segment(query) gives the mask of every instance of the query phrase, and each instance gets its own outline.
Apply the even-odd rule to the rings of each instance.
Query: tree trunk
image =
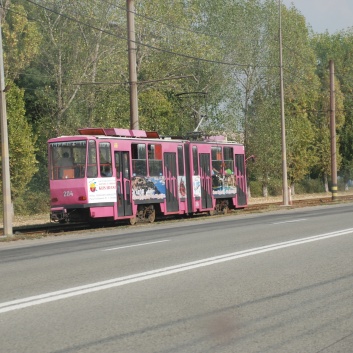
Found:
[[[263,197],[268,197],[268,186],[267,185],[263,185],[262,187]]]
[[[293,183],[292,182],[290,187],[291,189],[291,195],[294,196],[295,194],[295,184]]]
[[[250,199],[251,197],[251,191],[249,183],[247,185],[247,198]]]
[[[324,184],[325,192],[327,193],[329,192],[328,177],[326,173],[324,173]]]

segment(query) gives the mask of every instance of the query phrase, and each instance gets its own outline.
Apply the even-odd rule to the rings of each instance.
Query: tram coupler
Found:
[[[66,209],[62,207],[58,208],[53,208],[51,209],[50,220],[53,222],[57,222],[61,223],[68,222],[68,214]]]

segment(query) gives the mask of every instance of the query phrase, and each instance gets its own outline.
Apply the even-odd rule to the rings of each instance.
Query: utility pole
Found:
[[[134,15],[135,13],[134,0],[127,0],[127,16],[128,38],[128,50],[129,72],[130,98],[130,129],[139,129],[138,108],[137,80],[136,59],[136,51],[135,28],[135,24]]]
[[[0,104],[1,136],[1,144],[2,172],[2,180],[3,202],[3,214],[4,236],[13,236],[13,228],[12,223],[13,211],[11,197],[10,177],[9,158],[8,133],[6,107],[5,90],[4,67],[3,60],[2,37],[2,23],[1,23],[3,12],[1,9],[0,14]]]
[[[330,124],[331,146],[331,163],[332,185],[331,189],[332,193],[332,199],[333,201],[337,200],[337,190],[338,192],[337,183],[337,174],[336,151],[336,135],[335,112],[335,96],[334,73],[334,64],[333,60],[329,60],[330,82]]]
[[[287,172],[286,149],[286,132],[285,125],[284,102],[284,95],[283,72],[283,68],[282,41],[281,6],[281,0],[279,0],[279,46],[280,68],[280,91],[281,113],[281,119],[282,141],[282,171],[283,177],[282,181],[283,191],[283,206],[289,206],[288,195],[288,189]]]

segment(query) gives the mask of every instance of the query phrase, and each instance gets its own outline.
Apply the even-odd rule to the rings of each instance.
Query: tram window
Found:
[[[223,174],[223,168],[222,153],[222,148],[220,147],[212,147],[211,149],[212,167],[212,174]]]
[[[162,146],[159,144],[149,144],[148,147],[148,154],[149,174],[151,176],[161,176],[162,174]]]
[[[74,174],[75,178],[81,178],[85,177],[86,154],[86,143],[83,144],[85,145],[79,148],[77,147],[73,148],[73,152],[74,170]]]
[[[55,180],[56,179],[64,179],[83,178],[84,174],[86,157],[86,141],[66,141],[62,142],[58,142],[49,144],[50,152],[50,178]]]
[[[134,144],[134,142],[131,146],[132,160],[132,171],[134,175],[144,176],[147,175],[146,151],[146,145],[144,144]]]
[[[97,161],[96,144],[94,140],[89,140],[88,151],[88,157],[87,172],[87,176],[88,178],[92,178],[97,177],[98,173],[97,165]]]
[[[194,146],[192,148],[193,159],[193,163],[194,175],[198,175],[199,174],[198,163],[198,153],[197,148],[198,147]]]
[[[120,178],[121,164],[121,157],[119,153],[117,152],[115,152],[115,164],[116,174],[117,178]]]
[[[229,147],[224,147],[223,152],[224,156],[224,160],[233,160],[233,148]]]
[[[184,176],[184,161],[183,150],[183,146],[178,146],[178,171],[180,176]]]
[[[112,176],[112,165],[111,148],[111,144],[108,142],[101,142],[100,144],[99,142],[99,147],[100,167],[100,172],[102,177],[108,177]]]
[[[226,174],[234,174],[234,161],[233,148],[229,147],[224,147],[223,151],[224,165],[224,169]]]
[[[133,143],[131,146],[132,150],[132,159],[139,159],[146,160],[146,145],[144,144],[137,144]]]
[[[217,146],[218,147],[213,147],[211,148],[211,152],[212,160],[221,160],[222,158],[222,148]]]
[[[245,168],[244,155],[240,155],[236,154],[235,157],[236,159],[237,175],[245,175]]]

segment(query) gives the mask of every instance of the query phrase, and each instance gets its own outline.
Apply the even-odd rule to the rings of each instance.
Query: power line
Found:
[[[143,18],[156,23],[161,24],[169,28],[171,28],[178,29],[183,31],[200,35],[200,34],[209,37],[217,38],[222,39],[227,39],[227,37],[225,37],[213,34],[202,32],[204,31],[196,31],[189,28],[187,28],[168,23],[145,15],[143,15],[137,12],[134,12],[134,15],[137,17]],[[127,9],[122,7],[118,5],[112,4],[112,3],[105,0],[101,0],[104,2],[109,4],[110,5],[122,10],[127,11]]]
[[[251,65],[247,64],[232,63],[220,61],[211,60],[192,56],[163,49],[159,48],[140,42],[135,42],[142,46],[143,46],[171,54],[180,56],[196,60],[233,66],[251,67]],[[82,24],[82,25],[118,38],[120,39],[127,40],[124,36],[119,36],[101,28],[96,27],[75,19],[72,17],[54,10],[30,0],[26,0],[34,5],[42,8],[46,10],[64,17],[71,21]],[[161,21],[152,18],[147,16],[141,15],[135,12],[136,15],[151,21],[158,23],[163,24],[169,27],[176,28],[187,31],[197,34],[208,35],[204,33],[199,31],[195,31],[181,27],[177,26],[169,25]],[[308,58],[304,57],[295,50],[286,45],[283,46],[308,63],[309,63]],[[307,78],[294,74],[294,77],[306,82],[308,82]],[[8,10],[21,16],[25,16],[24,15],[10,9]],[[117,5],[115,6],[127,12],[126,8],[121,7]],[[211,34],[210,37],[225,38],[221,36],[216,36]],[[260,65],[256,67],[278,67],[276,66],[262,66]],[[289,68],[285,68],[287,72],[293,73]],[[109,4],[113,6],[110,2]]]
[[[135,43],[155,50],[160,51],[174,55],[185,57],[190,59],[231,66],[252,67],[252,65],[248,64],[233,63],[220,61],[201,58],[160,48],[139,42],[135,41]],[[29,2],[48,11],[55,13],[77,23],[79,23],[96,30],[118,38],[127,41],[127,37],[120,36],[110,32],[75,19],[72,17],[61,13],[30,0],[26,0]],[[171,28],[174,28],[193,33],[221,39],[226,39],[229,37],[222,36],[206,33],[200,31],[196,31],[186,28],[169,24],[159,20],[134,12],[135,15],[153,22],[161,24]],[[305,62],[309,63],[308,59],[300,54],[294,49],[290,47],[285,44],[282,45],[292,53],[304,60]],[[126,8],[112,3],[104,0],[102,1],[110,5],[127,12]],[[26,17],[33,21],[37,21],[13,10],[8,8],[7,10],[21,16]],[[306,82],[309,82],[306,78],[299,76],[295,74],[294,76]],[[267,65],[260,65],[256,67],[264,68],[265,67],[279,67],[275,65],[271,66]],[[292,72],[288,67],[284,69],[288,72]],[[335,76],[340,77],[340,74]]]
[[[253,65],[247,64],[227,62],[197,57],[190,55],[156,47],[152,45],[146,44],[139,41],[134,41],[135,44],[151,49],[173,55],[197,61],[210,63],[230,66],[243,67],[253,67]],[[97,26],[90,25],[82,21],[76,19],[68,15],[59,12],[37,3],[31,0],[25,0],[30,3],[36,6],[48,11],[56,14],[69,20],[85,26],[95,30],[115,37],[125,41],[129,40],[126,37],[115,34],[101,28],[95,27]],[[278,67],[278,65],[258,65],[257,67],[265,68],[274,67]]]
[[[221,61],[208,59],[197,57],[160,48],[147,44],[141,42],[135,41],[135,43],[155,50],[190,59],[205,62],[218,64],[231,66],[248,67],[254,67],[253,65],[247,64],[234,63]],[[30,3],[36,6],[63,17],[71,21],[81,24],[85,26],[104,33],[125,41],[129,40],[126,37],[115,34],[101,28],[91,25],[72,17],[49,8],[43,5],[37,3],[31,0],[26,0]],[[135,12],[136,15],[157,23],[164,24],[170,27],[177,28],[182,30],[189,30],[188,29],[180,27],[168,25],[161,21],[153,19],[147,16],[140,15]],[[284,47],[289,50],[302,59],[308,62],[306,57],[305,58],[295,50],[285,45]],[[277,68],[279,65],[256,65],[256,67],[261,68]],[[123,7],[104,1],[104,2],[123,10],[127,12],[127,9]],[[294,74],[294,76],[306,82],[309,81],[305,78]],[[207,35],[207,34],[197,31],[190,30],[188,31],[198,34]],[[6,9],[21,16],[26,16],[10,9]],[[211,35],[207,36],[215,37],[223,39],[226,37]],[[291,72],[290,68],[285,68],[286,72]]]

